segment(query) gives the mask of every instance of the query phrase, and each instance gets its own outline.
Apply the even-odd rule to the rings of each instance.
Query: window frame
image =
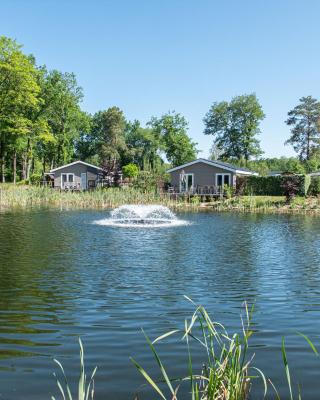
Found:
[[[67,186],[74,185],[75,183],[75,174],[73,173],[61,173],[61,187],[62,189],[66,187]],[[66,177],[66,181],[64,183],[63,179],[63,175],[67,176]],[[72,176],[72,182],[70,181],[69,180],[69,176]]]
[[[216,186],[218,187],[222,187],[227,184],[223,182],[225,181],[225,178],[223,177],[228,176],[229,178],[229,182],[228,186],[231,186],[231,173],[216,173],[215,182]],[[218,176],[222,176],[223,184],[224,185],[220,186],[218,184]]]
[[[181,174],[180,172],[179,181],[179,192],[182,193],[187,193],[191,190],[191,192],[194,188],[194,173],[187,173]],[[191,176],[192,178],[192,184],[190,188],[190,189],[188,189],[183,192],[182,189],[182,183],[181,176],[183,175],[187,177],[187,183],[188,181],[188,176]]]

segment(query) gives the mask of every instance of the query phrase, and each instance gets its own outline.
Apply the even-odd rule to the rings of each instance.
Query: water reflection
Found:
[[[154,365],[140,330],[142,326],[152,337],[180,324],[193,308],[183,299],[184,293],[205,305],[231,329],[240,327],[239,313],[244,300],[256,303],[254,349],[259,348],[256,356],[258,365],[281,386],[279,377],[283,377],[280,352],[281,336],[285,333],[291,365],[299,360],[295,368],[307,399],[318,398],[313,372],[318,368],[317,361],[293,331],[300,330],[319,341],[320,281],[319,259],[320,220],[315,217],[218,214],[184,214],[183,218],[192,223],[170,229],[119,229],[91,224],[96,220],[103,218],[106,212],[88,211],[61,212],[54,210],[37,210],[29,212],[6,213],[0,215],[0,398],[24,400],[26,389],[33,399],[42,399],[49,396],[48,388],[54,390],[52,355],[59,357],[65,364],[71,379],[77,377],[74,356],[78,353],[76,336],[81,335],[86,345],[89,366],[100,365],[97,383],[97,399],[109,398],[122,399],[132,398],[135,390],[143,382],[127,358],[133,354],[148,368]],[[162,349],[165,358],[176,361],[169,367],[173,374],[180,375],[185,371],[185,353],[171,341],[169,347]]]

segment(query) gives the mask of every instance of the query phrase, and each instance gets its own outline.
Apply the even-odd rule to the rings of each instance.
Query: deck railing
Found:
[[[178,187],[172,186],[167,189],[167,193],[169,194],[182,195],[190,195],[211,196],[223,196],[225,192],[224,188],[220,186],[198,186],[194,188],[190,188],[187,190],[181,191]]]

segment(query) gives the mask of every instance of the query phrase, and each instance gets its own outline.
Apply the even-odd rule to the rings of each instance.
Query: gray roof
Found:
[[[166,172],[172,172],[179,169],[192,165],[196,163],[203,163],[231,171],[233,171],[236,173],[251,174],[256,175],[258,174],[246,168],[233,165],[229,163],[224,162],[217,160],[210,160],[202,158],[200,158],[185,164],[170,169]]]

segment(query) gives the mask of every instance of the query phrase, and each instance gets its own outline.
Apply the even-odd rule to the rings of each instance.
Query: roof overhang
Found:
[[[81,161],[76,161],[71,163],[70,163],[56,168],[51,170],[50,169],[50,173],[53,173],[59,170],[72,166],[77,164],[81,164],[98,170],[101,171],[103,171],[103,169],[94,165]]]
[[[201,158],[185,164],[184,164],[174,168],[172,168],[166,171],[168,173],[174,172],[175,171],[198,163],[202,163],[222,169],[238,174],[247,175],[259,175],[255,172],[240,170],[236,169],[238,168],[233,168],[226,166],[220,164],[210,160],[202,159]]]

